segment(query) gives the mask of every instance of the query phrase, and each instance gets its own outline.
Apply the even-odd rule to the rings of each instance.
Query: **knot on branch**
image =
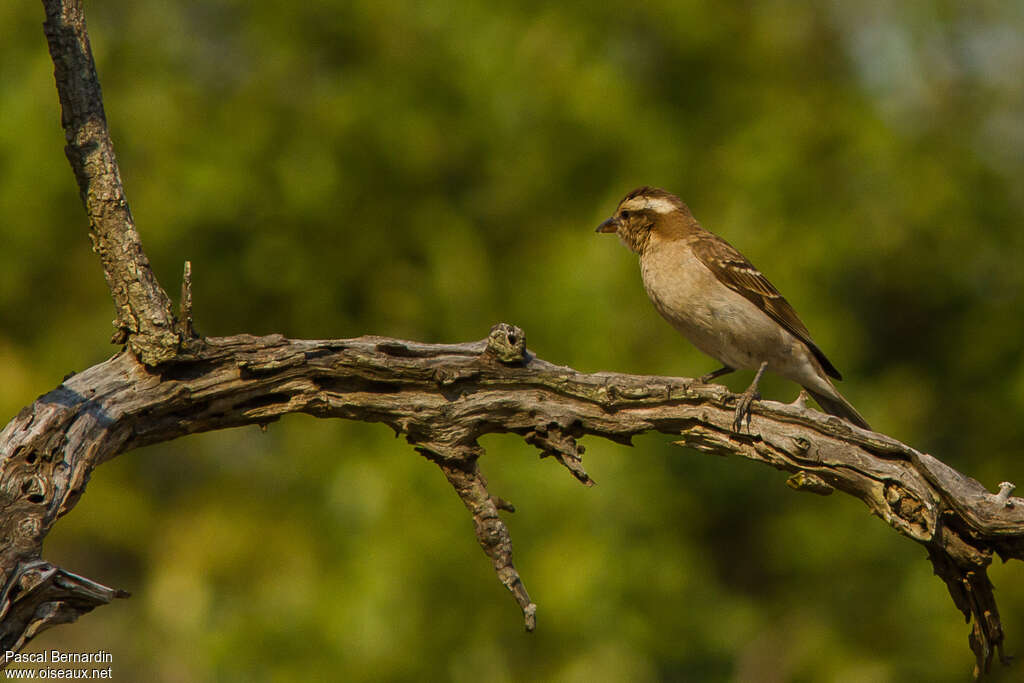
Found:
[[[553,456],[578,480],[587,486],[593,486],[595,482],[589,477],[582,464],[582,456],[585,451],[585,447],[579,444],[577,439],[582,435],[582,430],[576,422],[574,426],[567,427],[552,421],[545,424],[537,425],[523,436],[525,441],[541,450],[541,458]]]
[[[999,484],[1000,489],[996,497],[997,503],[1006,507],[1013,507],[1015,503],[1011,500],[1011,496],[1016,487],[1014,483],[1005,481]]]
[[[492,327],[488,338],[485,352],[493,356],[503,363],[508,364],[518,364],[527,361],[525,334],[521,328],[505,323],[498,323]]]
[[[897,527],[904,531],[913,538],[929,538],[936,526],[934,514],[930,514],[929,508],[924,502],[913,495],[906,489],[894,482],[886,482],[884,496],[890,509],[900,522]]]
[[[449,389],[458,383],[461,382],[478,378],[481,374],[480,370],[476,368],[458,367],[441,367],[434,370],[433,375],[433,379],[444,391],[447,398],[450,394]],[[458,395],[450,397],[453,399]]]
[[[822,495],[829,495],[835,491],[834,487],[829,484],[819,476],[813,473],[805,471],[800,471],[786,479],[786,485],[796,490]]]

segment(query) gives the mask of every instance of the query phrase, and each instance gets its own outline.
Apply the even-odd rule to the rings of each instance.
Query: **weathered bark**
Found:
[[[749,431],[732,430],[735,396],[722,387],[686,379],[602,373],[584,374],[529,355],[521,329],[497,324],[486,341],[443,346],[375,337],[320,341],[248,336],[197,338],[192,327],[190,267],[185,266],[180,321],[174,318],[169,299],[151,271],[128,208],[107,127],[80,0],[42,0],[47,14],[45,29],[54,65],[69,158],[89,218],[94,248],[100,256],[117,311],[115,342],[127,347],[111,359],[71,377],[21,411],[0,434],[0,648],[18,650],[36,634],[126,594],[55,567],[41,559],[42,541],[56,520],[76,504],[95,466],[133,448],[193,433],[250,424],[265,425],[289,413],[386,423],[440,468],[473,516],[477,539],[524,614],[527,630],[534,629],[536,608],[513,564],[510,535],[498,512],[513,507],[490,492],[479,466],[479,436],[499,432],[515,434],[563,464],[582,484],[592,483],[583,467],[581,437],[589,434],[628,444],[632,436],[652,430],[679,436],[678,444],[721,455],[735,454],[794,473],[788,482],[795,489],[826,495],[837,489],[856,497],[901,534],[923,545],[958,608],[973,622],[970,640],[978,676],[987,671],[1004,638],[987,569],[994,552],[1005,559],[1024,559],[1024,499],[1011,497],[1012,484],[991,495],[979,483],[904,444],[799,406],[765,401],[755,403]]]
[[[473,515],[478,539],[533,629],[535,609],[512,562],[510,536],[497,511],[509,505],[492,496],[479,469],[481,435],[512,432],[562,462],[579,481],[591,483],[581,463],[580,436],[595,435],[627,444],[632,436],[652,430],[680,436],[679,444],[722,455],[735,454],[794,473],[789,483],[796,489],[826,494],[838,489],[856,497],[900,533],[924,545],[959,608],[974,622],[972,642],[981,669],[987,668],[1003,636],[986,568],[994,552],[1005,558],[1024,559],[1024,499],[989,493],[977,482],[902,443],[799,406],[763,401],[755,403],[749,432],[732,431],[734,393],[689,379],[601,373],[586,374],[537,359],[522,348],[523,332],[500,324],[488,340],[467,344],[437,345],[373,337],[320,341],[245,336],[194,340],[171,361],[149,368],[127,351],[72,377],[21,412],[0,434],[0,484],[5,512],[0,529],[4,542],[0,558],[5,578],[39,560],[42,540],[56,519],[75,505],[94,467],[122,452],[187,434],[249,424],[265,425],[290,412],[385,423],[440,467]],[[53,604],[53,591],[8,590],[8,602],[25,613],[24,601]],[[23,642],[25,634],[1,620],[0,646],[11,647]],[[510,337],[521,348],[510,352]],[[87,609],[103,600],[80,603]]]
[[[65,152],[74,173],[89,220],[93,248],[100,257],[117,312],[113,342],[129,344],[143,362],[153,364],[172,358],[179,339],[169,298],[157,281],[144,252],[124,191],[104,111],[102,97],[80,0],[43,0],[46,16],[44,30],[55,67],[55,78],[61,106],[61,121],[66,141]]]

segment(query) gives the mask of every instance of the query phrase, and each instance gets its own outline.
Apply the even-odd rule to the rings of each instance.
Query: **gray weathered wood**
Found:
[[[627,443],[631,437],[653,430],[679,436],[679,444],[719,455],[739,455],[792,473],[791,486],[820,494],[838,490],[857,497],[898,532],[924,546],[958,606],[973,622],[972,645],[984,670],[1003,637],[986,568],[995,552],[1005,559],[1024,557],[1024,499],[990,494],[977,482],[902,443],[806,408],[768,401],[755,402],[749,431],[732,431],[734,393],[689,379],[604,373],[586,374],[541,360],[524,351],[522,330],[500,324],[488,340],[462,344],[428,344],[377,337],[337,340],[290,340],[280,336],[208,338],[191,341],[173,360],[150,368],[127,351],[72,377],[25,409],[0,432],[0,485],[5,513],[0,520],[0,564],[7,579],[15,569],[39,561],[42,540],[57,518],[76,504],[95,465],[134,448],[193,433],[250,424],[266,425],[289,413],[385,423],[441,468],[472,514],[478,539],[533,629],[535,609],[512,562],[510,537],[479,468],[481,435],[512,432],[562,462],[575,478],[589,484],[578,439],[588,434]],[[5,647],[18,643],[23,634],[1,632]],[[511,336],[521,350],[508,351]],[[8,597],[16,606],[19,593]],[[37,599],[30,591],[22,600]]]
[[[46,17],[44,28],[54,66],[66,142],[65,153],[71,165],[89,221],[93,248],[100,257],[116,309],[114,343],[128,342],[145,363],[157,363],[172,356],[178,342],[170,300],[153,273],[143,249],[124,191],[105,115],[101,91],[80,0],[43,0]]]

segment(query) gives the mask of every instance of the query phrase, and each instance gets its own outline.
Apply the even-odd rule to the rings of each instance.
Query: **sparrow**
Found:
[[[659,313],[698,349],[722,363],[723,367],[700,378],[702,384],[737,370],[756,369],[753,381],[737,402],[733,426],[739,432],[745,419],[749,430],[751,402],[759,398],[758,384],[767,369],[802,386],[824,411],[868,430],[869,424],[837,390],[829,378],[842,379],[840,374],[814,341],[790,304],[757,268],[725,240],[704,229],[678,197],[661,189],[644,186],[626,194],[613,215],[598,226],[598,233],[616,233],[624,245],[639,255],[642,278],[647,293]]]

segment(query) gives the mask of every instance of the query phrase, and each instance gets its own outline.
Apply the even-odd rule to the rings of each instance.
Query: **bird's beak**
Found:
[[[601,233],[617,233],[620,224],[617,218],[613,216],[604,221],[596,228],[596,232]]]

